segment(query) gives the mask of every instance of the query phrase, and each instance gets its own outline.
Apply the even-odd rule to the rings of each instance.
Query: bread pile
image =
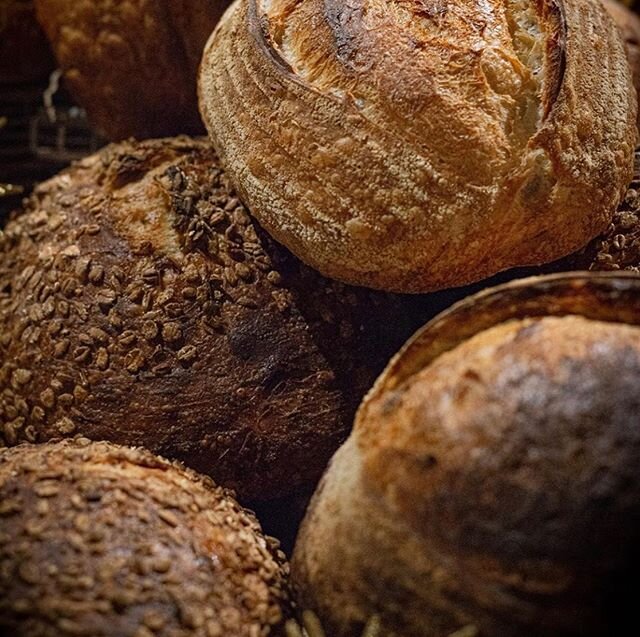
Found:
[[[302,636],[301,618],[308,637],[585,637],[618,634],[631,620],[640,523],[640,178],[633,154],[637,141],[637,16],[599,0],[371,1],[236,0],[217,23],[226,3],[36,0],[37,13],[70,89],[96,126],[117,141],[40,185],[0,229],[0,634],[37,636],[182,637]],[[289,565],[283,552],[244,505],[255,506],[265,527],[285,540],[296,532],[301,509],[314,489]],[[490,288],[492,275],[515,281]],[[210,138],[189,137],[202,129],[201,115]],[[518,280],[524,266],[539,276]]]

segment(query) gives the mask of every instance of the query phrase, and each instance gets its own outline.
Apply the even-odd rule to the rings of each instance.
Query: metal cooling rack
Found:
[[[30,191],[34,184],[53,175],[71,162],[96,151],[104,142],[91,130],[83,110],[74,105],[60,85],[60,71],[54,71],[50,77],[49,85],[0,85],[0,218],[19,204],[20,197]]]

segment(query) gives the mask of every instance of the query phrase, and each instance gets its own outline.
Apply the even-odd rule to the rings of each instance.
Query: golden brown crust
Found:
[[[395,297],[348,287],[322,278],[269,239],[249,216],[233,192],[209,142],[180,138],[110,146],[38,187],[25,210],[0,233],[0,440],[9,445],[80,433],[88,437],[141,446],[180,460],[224,485],[238,489],[242,497],[264,499],[285,494],[316,479],[349,430],[358,403],[384,365],[416,327],[406,303]]]
[[[640,18],[634,13],[627,8],[618,0],[603,0],[603,4],[610,14],[619,28],[627,49],[627,54],[632,74],[633,82],[637,92],[640,90]]]
[[[183,133],[201,133],[204,129],[198,113],[196,93],[196,76],[203,48],[216,23],[229,2],[224,0],[129,0],[114,2],[107,0],[36,0],[38,18],[46,32],[70,89],[78,103],[86,108],[92,123],[111,139],[118,140],[132,136],[138,139]]]
[[[275,540],[264,537],[254,515],[239,506],[230,493],[192,472],[142,450],[80,440],[0,450],[0,633],[10,635],[61,637],[84,635],[94,637],[204,637],[219,636],[248,637],[282,634],[282,623],[289,611],[286,584],[288,568]]]
[[[630,178],[635,137],[636,100],[619,34],[599,2],[576,0],[511,0],[507,2],[420,2],[365,0],[348,3],[313,0],[238,0],[212,35],[204,54],[199,83],[201,113],[225,165],[248,205],[268,231],[309,264],[332,277],[373,287],[415,292],[464,284],[514,266],[547,262],[576,250],[605,228]]]
[[[55,63],[46,38],[36,19],[33,0],[0,0],[0,84],[12,83],[19,84],[40,81],[44,80],[55,67]]]
[[[379,613],[384,634],[392,637],[447,636],[465,627],[478,635],[557,637],[613,634],[612,626],[633,614],[635,608],[626,592],[638,567],[636,523],[640,514],[640,399],[636,390],[640,371],[640,278],[633,276],[570,274],[516,282],[478,295],[447,311],[419,332],[392,362],[360,407],[353,435],[335,457],[311,505],[295,550],[293,569],[299,604],[317,610],[333,636],[352,636],[367,617]],[[327,540],[339,532],[341,540],[326,550]]]

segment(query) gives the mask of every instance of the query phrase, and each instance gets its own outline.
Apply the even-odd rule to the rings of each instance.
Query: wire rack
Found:
[[[95,151],[104,143],[90,128],[83,110],[74,105],[60,85],[60,71],[55,71],[50,77],[48,85],[0,85],[0,219],[19,204],[21,196],[28,193],[36,183],[53,175],[71,162]]]

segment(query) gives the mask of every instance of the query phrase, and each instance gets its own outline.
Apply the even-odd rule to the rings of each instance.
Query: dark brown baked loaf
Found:
[[[16,637],[251,637],[283,634],[281,627],[289,611],[286,587],[287,566],[275,540],[264,537],[254,515],[239,506],[230,493],[194,473],[142,450],[80,440],[0,450],[0,635]]]
[[[109,0],[35,0],[39,19],[49,38],[69,88],[80,105],[86,108],[92,123],[111,139],[122,139],[130,136],[142,138],[204,131],[198,112],[196,92],[196,75],[205,42],[230,0],[127,0],[116,2]]]
[[[392,354],[417,327],[401,298],[353,288],[323,278],[266,237],[234,195],[208,141],[179,138],[110,146],[40,186],[17,217],[0,234],[0,440],[9,445],[77,434],[148,448],[213,476],[219,484],[235,487],[242,497],[264,499],[285,494],[316,479],[349,430],[357,404]]]
[[[378,616],[384,637],[449,637],[456,634],[489,637],[584,637],[622,634],[619,629],[636,616],[635,583],[640,562],[640,404],[640,276],[581,273],[524,280],[482,293],[445,312],[419,332],[389,365],[359,409],[353,434],[335,456],[312,502],[295,549],[292,570],[298,605],[317,611],[331,637],[356,637],[369,617]]]
[[[14,84],[34,82],[45,79],[50,72],[55,68],[55,62],[46,38],[36,19],[33,0],[0,0],[0,85],[10,83]]]

